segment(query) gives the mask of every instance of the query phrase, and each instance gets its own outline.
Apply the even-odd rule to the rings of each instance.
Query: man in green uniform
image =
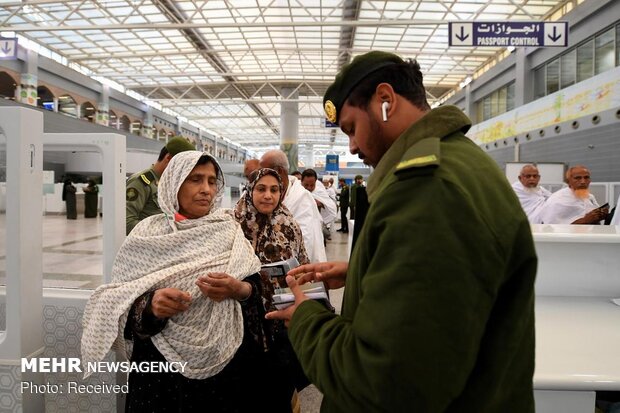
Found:
[[[157,162],[150,167],[131,176],[126,183],[126,234],[128,234],[140,221],[149,216],[161,213],[157,200],[157,187],[159,179],[173,156],[180,152],[190,150],[195,150],[195,146],[190,143],[183,137],[172,137],[162,149],[159,155]]]
[[[339,181],[340,187],[339,202],[341,218],[341,228],[337,230],[339,232],[348,233],[348,225],[347,212],[349,208],[349,188],[344,178],[340,178]]]
[[[296,296],[295,305],[267,316],[289,321],[289,337],[307,376],[324,393],[322,412],[457,412],[461,413],[534,412],[532,380],[534,368],[534,283],[537,261],[529,224],[512,189],[494,161],[464,135],[472,123],[457,107],[447,106],[431,110],[427,104],[419,65],[389,53],[372,52],[359,56],[343,68],[323,97],[328,120],[337,123],[349,137],[350,151],[375,168],[368,181],[369,209],[349,263],[310,264],[291,271],[286,279]],[[311,279],[324,280],[330,289],[346,286],[341,315],[333,314],[303,294],[298,284]]]
[[[357,188],[362,187],[363,179],[362,175],[356,175],[354,179],[354,182],[351,188],[350,193],[350,203],[351,215],[351,219],[355,219],[355,210],[357,198]]]

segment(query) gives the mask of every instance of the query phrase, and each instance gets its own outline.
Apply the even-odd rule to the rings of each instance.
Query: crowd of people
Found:
[[[567,186],[553,193],[540,186],[541,175],[536,165],[529,164],[522,167],[517,181],[511,184],[529,221],[533,224],[583,224],[596,225],[604,223],[620,224],[619,217],[614,217],[614,211],[610,212],[609,204],[599,205],[594,195],[590,192],[591,174],[587,167],[580,165],[572,166],[566,171],[565,178]]]
[[[465,136],[472,123],[458,107],[429,108],[418,63],[383,51],[360,55],[342,69],[324,95],[325,116],[349,137],[350,150],[374,169],[366,185],[358,175],[350,187],[340,178],[338,192],[328,177],[322,186],[315,170],[307,169],[295,177],[285,153],[274,149],[245,164],[244,174],[249,182],[233,210],[219,207],[225,179],[216,159],[181,142],[168,143],[154,167],[133,176],[127,183],[127,237],[117,254],[110,284],[99,287],[89,299],[83,318],[82,357],[85,362],[103,360],[114,344],[132,361],[185,361],[188,367],[182,372],[153,374],[130,372],[126,411],[290,412],[296,409],[295,393],[313,382],[323,394],[323,412],[416,411],[487,412],[534,412],[534,282],[538,263],[528,220],[597,223],[607,214],[586,191],[591,178],[584,166],[568,169],[568,189],[551,194],[539,188],[540,177],[534,164],[524,167],[512,190],[495,162]],[[370,201],[363,211],[365,218],[348,262],[327,262],[325,247],[340,209],[341,233],[350,231],[347,218],[355,219],[360,196]],[[276,306],[274,288],[266,266],[295,258],[299,265],[285,277],[295,302],[283,309]],[[340,315],[329,305],[308,298],[300,286],[312,282],[323,283],[327,289],[347,287]]]

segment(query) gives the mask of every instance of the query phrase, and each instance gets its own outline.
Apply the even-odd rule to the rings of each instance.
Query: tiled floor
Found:
[[[76,220],[67,220],[65,216],[55,215],[43,216],[43,287],[50,287],[89,289],[93,289],[100,285],[103,279],[102,260],[102,218],[95,218],[87,219],[80,217]],[[327,242],[327,254],[328,260],[348,260],[348,236],[335,231],[332,236],[332,240]],[[303,413],[313,413],[319,411],[322,395],[314,386],[310,386],[300,393],[301,408]],[[4,285],[6,243],[8,242],[4,220],[5,216],[0,214],[0,285]],[[339,313],[344,289],[330,291],[330,298],[334,306]]]

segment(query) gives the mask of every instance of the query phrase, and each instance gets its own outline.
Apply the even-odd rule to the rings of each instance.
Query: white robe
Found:
[[[571,188],[565,187],[552,194],[546,202],[541,212],[540,216],[543,224],[570,224],[576,220],[583,217],[589,212],[599,206],[595,198],[591,193],[587,199],[581,199],[575,196]]]
[[[610,225],[620,225],[620,214],[619,210],[620,204],[620,195],[616,204],[616,210],[612,219],[610,223]],[[610,211],[611,213],[611,208]]]
[[[322,185],[317,182],[314,190],[311,194],[316,200],[322,203],[324,207],[319,209],[322,218],[324,223],[329,226],[331,224],[336,220],[337,214],[337,210],[336,201],[332,199],[327,189]]]
[[[313,197],[311,193],[304,188],[296,177],[288,175],[289,183],[283,202],[292,214],[299,225],[302,233],[306,250],[311,263],[327,261],[322,231],[322,218]]]
[[[551,192],[546,189],[538,186],[535,191],[528,191],[519,180],[512,184],[513,189],[517,195],[523,209],[527,216],[531,224],[541,224],[542,222],[540,214],[546,200],[552,195]]]
[[[337,203],[337,194],[336,190],[333,186],[325,187],[324,185],[324,187],[329,195],[330,198],[336,203]]]

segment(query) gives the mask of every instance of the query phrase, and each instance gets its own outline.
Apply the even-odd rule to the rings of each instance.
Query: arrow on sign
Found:
[[[555,42],[561,38],[562,36],[562,35],[557,33],[557,29],[556,26],[553,26],[553,31],[551,35],[548,35],[548,38],[554,42]]]
[[[9,53],[12,49],[11,45],[9,42],[5,41],[2,48],[0,48],[1,51],[5,54],[9,54]]]
[[[458,40],[462,41],[466,40],[469,36],[469,34],[466,35],[464,32],[464,28],[462,25],[460,28],[460,36],[458,33],[454,35]]]

